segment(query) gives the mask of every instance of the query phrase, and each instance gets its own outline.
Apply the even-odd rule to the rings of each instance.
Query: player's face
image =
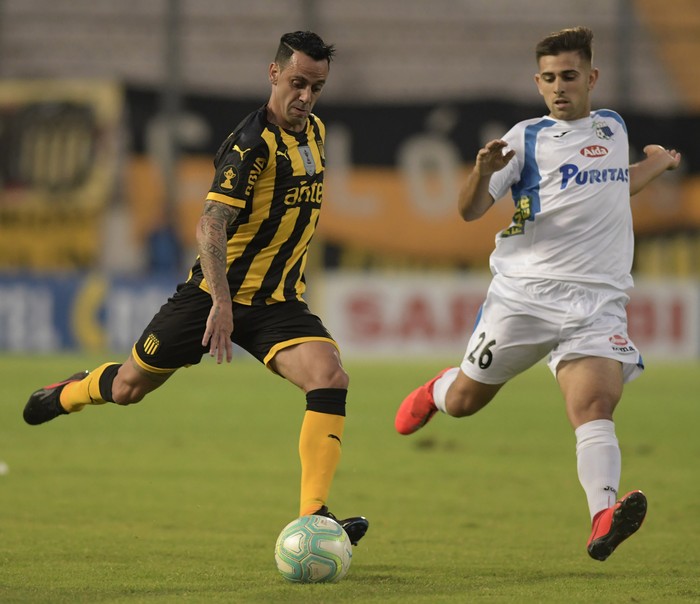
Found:
[[[590,95],[597,81],[598,73],[582,55],[577,52],[564,52],[557,55],[550,55],[539,58],[539,73],[535,75],[536,84],[550,112],[550,116],[557,119],[570,121],[588,116],[591,109]]]
[[[268,107],[274,121],[283,128],[298,132],[303,130],[306,126],[307,119],[320,95],[329,73],[329,66],[328,61],[324,60],[317,61],[299,51],[293,53],[288,63],[282,69],[278,63],[270,64],[269,75],[272,86],[271,96]]]

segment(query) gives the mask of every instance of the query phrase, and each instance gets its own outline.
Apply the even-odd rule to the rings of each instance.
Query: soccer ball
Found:
[[[281,532],[275,545],[275,559],[278,570],[287,581],[303,583],[337,582],[347,574],[352,560],[352,547],[347,533],[337,522],[330,518],[316,515],[307,515],[296,519],[288,524]]]

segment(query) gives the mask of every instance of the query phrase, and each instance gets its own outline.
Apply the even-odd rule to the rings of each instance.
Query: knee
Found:
[[[342,366],[338,365],[331,371],[327,379],[328,381],[328,387],[332,388],[345,389],[347,390],[349,386],[349,376]]]
[[[349,386],[349,377],[346,371],[339,365],[335,365],[315,372],[314,375],[309,375],[306,381],[299,385],[307,392],[317,389],[331,388],[334,389],[343,389],[347,390]]]
[[[603,398],[599,398],[587,402],[586,404],[567,404],[567,412],[569,419],[573,426],[577,427],[590,421],[603,420],[613,421],[613,413],[618,401]]]

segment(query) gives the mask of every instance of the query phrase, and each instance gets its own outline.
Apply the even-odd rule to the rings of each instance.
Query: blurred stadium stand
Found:
[[[211,162],[213,151],[240,118],[266,100],[270,91],[264,75],[282,32],[310,28],[337,45],[338,53],[318,111],[328,126],[328,203],[321,223],[319,265],[343,269],[467,269],[483,273],[495,232],[510,220],[508,203],[470,231],[454,217],[452,193],[481,143],[521,119],[545,112],[533,82],[535,41],[552,31],[582,23],[595,31],[595,62],[602,72],[593,102],[619,110],[628,122],[634,161],[648,142],[678,147],[684,154],[683,170],[663,177],[634,201],[637,242],[636,275],[700,279],[700,71],[700,3],[695,0],[559,0],[429,0],[119,0],[0,0],[0,295],[0,349],[26,345],[26,329],[8,339],[1,331],[12,324],[11,312],[26,311],[43,275],[53,292],[66,322],[77,312],[78,299],[95,313],[119,317],[114,333],[123,335],[135,314],[145,314],[132,278],[157,279],[165,292],[193,258],[194,226],[212,175]],[[113,336],[94,337],[89,320],[77,329],[62,327],[30,348],[122,346]],[[106,283],[75,278],[90,271],[127,278],[110,298],[123,301],[112,313],[104,310]],[[67,273],[67,282],[56,284],[55,275]],[[30,279],[17,290],[17,279]],[[37,309],[48,316],[57,310]]]
[[[663,3],[652,0],[635,0],[634,4],[641,22],[645,26],[649,36],[654,42],[665,68],[672,78],[683,108],[695,112],[700,112],[700,41],[700,4],[695,0],[673,0]]]
[[[550,0],[430,0],[258,0],[178,0],[181,16],[182,85],[187,91],[243,98],[267,98],[267,81],[260,77],[282,32],[299,28],[313,28],[338,46],[335,74],[326,92],[326,101],[371,102],[414,102],[483,97],[538,101],[528,74],[534,73],[533,53],[528,50],[543,35],[563,27],[584,23],[595,30],[598,63],[604,78],[596,99],[603,105],[629,105],[639,109],[664,111],[700,106],[700,91],[689,92],[677,77],[700,82],[692,73],[699,68],[684,60],[674,61],[675,50],[691,50],[690,43],[698,44],[698,4],[692,0],[668,0],[662,4],[653,0],[559,0],[554,8]],[[113,78],[133,86],[150,87],[165,83],[166,15],[173,0],[70,0],[3,0],[0,4],[0,75],[4,78]],[[675,5],[684,10],[671,21]],[[666,59],[686,69],[670,69]]]

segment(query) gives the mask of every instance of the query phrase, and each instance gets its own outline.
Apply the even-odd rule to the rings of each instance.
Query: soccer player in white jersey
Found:
[[[510,190],[516,207],[511,224],[498,234],[490,262],[493,278],[460,367],[447,368],[404,398],[394,421],[399,434],[412,434],[426,424],[438,411],[454,417],[470,416],[488,404],[507,381],[546,357],[563,395],[568,418],[575,432],[578,476],[587,498],[593,528],[586,549],[593,559],[604,561],[618,545],[640,527],[647,510],[646,496],[637,489],[618,499],[622,461],[612,414],[621,397],[624,383],[642,373],[642,357],[627,333],[626,292],[632,285],[633,235],[629,198],[666,170],[678,168],[681,154],[654,144],[644,147],[645,159],[630,166],[626,123],[612,110],[591,111],[591,93],[598,79],[598,70],[592,66],[592,31],[581,26],[550,34],[535,47],[538,70],[534,80],[550,113],[546,116],[518,123],[501,139],[488,142],[477,154],[475,166],[459,193],[458,208],[465,221],[476,220]]]

